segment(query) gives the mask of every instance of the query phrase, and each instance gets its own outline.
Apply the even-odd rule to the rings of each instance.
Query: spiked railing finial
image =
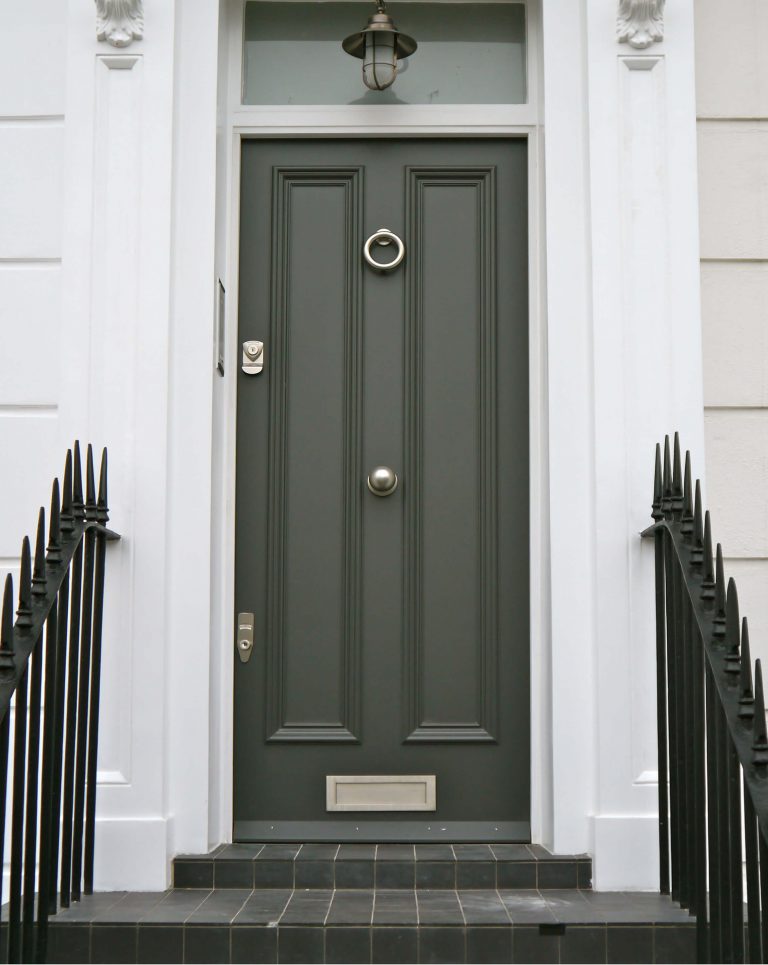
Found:
[[[716,638],[721,638],[725,636],[726,614],[726,589],[723,560],[722,545],[718,543],[716,549],[715,603],[715,613],[713,618],[714,630],[714,634]]]
[[[56,565],[62,561],[60,534],[60,495],[59,480],[56,478],[53,483],[52,490],[47,557],[48,563]]]
[[[45,511],[43,507],[40,507],[39,512],[36,539],[36,544],[32,582],[32,593],[36,596],[41,596],[46,594],[46,568],[45,545]]]
[[[73,511],[75,520],[81,521],[85,519],[84,506],[80,444],[79,441],[75,441],[74,446],[73,494]]]
[[[754,697],[748,623],[746,615],[742,620],[741,643],[741,664],[739,685],[740,691],[738,716],[745,724],[749,726],[754,716]]]
[[[13,582],[12,577],[9,573],[6,577],[3,597],[2,612],[0,623],[0,677],[10,677],[14,672],[13,625]]]
[[[653,490],[652,517],[657,522],[664,518],[663,508],[663,484],[662,475],[661,448],[659,443],[657,443],[655,453],[654,482]]]
[[[20,630],[27,631],[32,625],[32,585],[31,562],[31,551],[29,538],[25,536],[22,543],[19,588],[19,603],[17,611],[17,626]]]
[[[668,435],[666,435],[664,444],[663,473],[662,477],[663,495],[662,508],[666,516],[671,515],[673,494],[672,489],[672,476],[670,450],[670,440]]]
[[[681,454],[679,432],[675,432],[674,436],[673,451],[673,468],[672,473],[673,509],[677,515],[681,514],[683,507],[683,484]]]
[[[68,449],[66,457],[62,488],[61,520],[60,525],[62,534],[67,538],[74,529],[73,500],[72,471],[72,452]]]
[[[692,483],[691,458],[689,449],[685,455],[684,484],[682,513],[680,530],[684,537],[688,538],[693,534],[694,526],[693,498]]]
[[[105,526],[109,519],[108,498],[108,455],[106,447],[102,451],[100,468],[98,492],[97,505],[97,515],[98,521]]]
[[[698,478],[695,484],[693,532],[693,544],[691,554],[691,563],[696,566],[701,566],[703,559],[704,536],[703,527],[703,519],[701,485]]]
[[[761,662],[759,658],[755,664],[754,707],[754,716],[753,765],[762,771],[768,766],[768,735],[766,728],[765,706]]]
[[[709,511],[706,511],[704,521],[703,565],[704,567],[701,598],[709,603],[715,599],[715,589],[716,585],[714,567],[714,562],[712,544],[711,519]]]
[[[738,595],[735,580],[731,577],[728,582],[726,600],[726,628],[725,639],[726,645],[725,668],[726,673],[736,675],[740,674],[740,665],[741,661],[740,652],[740,625]]]
[[[97,521],[97,512],[94,467],[93,452],[92,444],[88,444],[87,450],[86,467],[86,491],[85,514],[86,521],[93,522]]]

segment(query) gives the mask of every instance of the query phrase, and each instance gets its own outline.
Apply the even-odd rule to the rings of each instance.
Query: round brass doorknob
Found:
[[[368,487],[371,493],[379,497],[387,496],[393,493],[397,487],[398,483],[398,478],[396,473],[390,467],[380,466],[373,469],[369,474],[367,480]]]

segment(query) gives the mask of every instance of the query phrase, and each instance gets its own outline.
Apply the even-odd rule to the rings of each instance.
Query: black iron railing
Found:
[[[701,962],[764,962],[768,953],[768,915],[764,915],[764,902],[768,901],[768,745],[761,664],[756,662],[753,676],[747,619],[740,621],[736,584],[731,578],[726,586],[721,545],[713,552],[710,516],[703,513],[700,483],[692,485],[690,452],[681,466],[679,438],[675,435],[672,455],[668,436],[662,453],[657,445],[654,483],[653,524],[644,534],[655,539],[655,566],[661,888],[697,916],[697,960]]]
[[[84,499],[80,450],[78,443],[67,454],[61,492],[58,479],[53,484],[47,539],[44,509],[40,509],[33,562],[28,537],[22,545],[18,600],[15,624],[13,579],[9,574],[5,582],[0,629],[0,868],[4,867],[6,837],[10,847],[10,867],[5,919],[0,946],[0,960],[11,962],[46,962],[49,915],[93,890],[96,777],[106,542],[119,537],[107,529],[107,453],[103,451],[97,497],[92,448],[87,449]],[[7,898],[0,890],[0,905]]]

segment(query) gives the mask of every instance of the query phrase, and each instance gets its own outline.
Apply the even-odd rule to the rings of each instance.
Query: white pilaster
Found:
[[[588,88],[593,315],[595,479],[596,645],[595,683],[598,730],[594,838],[596,884],[600,889],[658,887],[653,550],[637,536],[649,523],[654,445],[667,432],[679,430],[684,445],[692,450],[694,465],[703,473],[703,418],[698,269],[698,238],[692,1],[678,0],[667,8],[663,43],[644,44],[641,52],[615,42],[613,11],[601,0],[587,0]]]

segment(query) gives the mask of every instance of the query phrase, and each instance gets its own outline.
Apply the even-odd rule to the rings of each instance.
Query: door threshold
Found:
[[[530,843],[530,822],[491,822],[452,821],[447,822],[425,821],[348,821],[236,821],[234,825],[234,842],[293,842],[430,843],[438,841],[453,843],[486,843],[491,842]]]

